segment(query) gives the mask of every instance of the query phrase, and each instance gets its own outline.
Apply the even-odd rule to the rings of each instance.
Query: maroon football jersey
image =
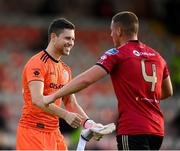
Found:
[[[108,73],[110,73],[113,85],[118,102],[119,119],[118,122],[118,134],[153,134],[163,136],[164,134],[164,122],[163,115],[160,109],[160,105],[161,91],[162,80],[166,78],[169,74],[165,60],[161,57],[159,53],[154,50],[146,45],[138,41],[130,41],[118,48],[111,49],[105,52],[97,62],[97,64],[104,68]]]

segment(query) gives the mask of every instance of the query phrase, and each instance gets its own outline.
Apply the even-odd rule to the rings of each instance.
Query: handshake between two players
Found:
[[[93,121],[94,120],[87,119],[84,123],[84,129],[82,130],[78,145],[77,150],[84,150],[87,140],[88,141],[92,138],[94,137],[96,140],[100,140],[103,136],[111,133],[116,129],[116,127],[114,123],[111,123],[107,125],[98,124]],[[48,96],[44,96],[44,97],[43,101],[45,106],[47,106],[55,100],[57,99],[55,95],[50,95]],[[77,128],[77,124],[75,121],[74,128]],[[69,125],[68,119],[67,122]],[[70,124],[72,122],[71,120]]]

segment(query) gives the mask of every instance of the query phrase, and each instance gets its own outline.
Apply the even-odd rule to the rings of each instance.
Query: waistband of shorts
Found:
[[[51,127],[44,125],[46,124],[40,123],[34,123],[32,124],[22,123],[17,124],[22,127],[28,128],[32,128],[40,131],[45,131],[46,132],[53,131],[59,129],[59,126],[55,127]]]

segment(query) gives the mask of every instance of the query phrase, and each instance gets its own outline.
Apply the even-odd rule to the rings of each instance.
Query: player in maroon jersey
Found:
[[[104,53],[93,67],[78,76],[68,84],[54,94],[44,97],[44,102],[46,105],[52,102],[56,99],[79,91],[83,89],[107,75],[110,74],[115,92],[118,102],[119,120],[118,118],[117,141],[119,150],[135,150],[139,149],[148,150],[156,150],[160,149],[163,140],[164,132],[164,122],[163,115],[160,109],[160,100],[164,99],[170,96],[172,96],[173,92],[171,81],[166,62],[160,55],[158,52],[138,40],[138,36],[139,22],[137,16],[131,12],[124,11],[117,14],[112,18],[111,27],[111,34],[115,48],[109,50]]]

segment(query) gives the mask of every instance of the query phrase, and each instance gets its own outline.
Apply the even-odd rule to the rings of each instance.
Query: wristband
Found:
[[[94,121],[90,119],[86,119],[83,125],[83,126],[85,129],[92,128],[95,122]]]
[[[89,120],[91,120],[87,118],[84,122],[83,125],[84,129],[85,127],[85,123]]]

